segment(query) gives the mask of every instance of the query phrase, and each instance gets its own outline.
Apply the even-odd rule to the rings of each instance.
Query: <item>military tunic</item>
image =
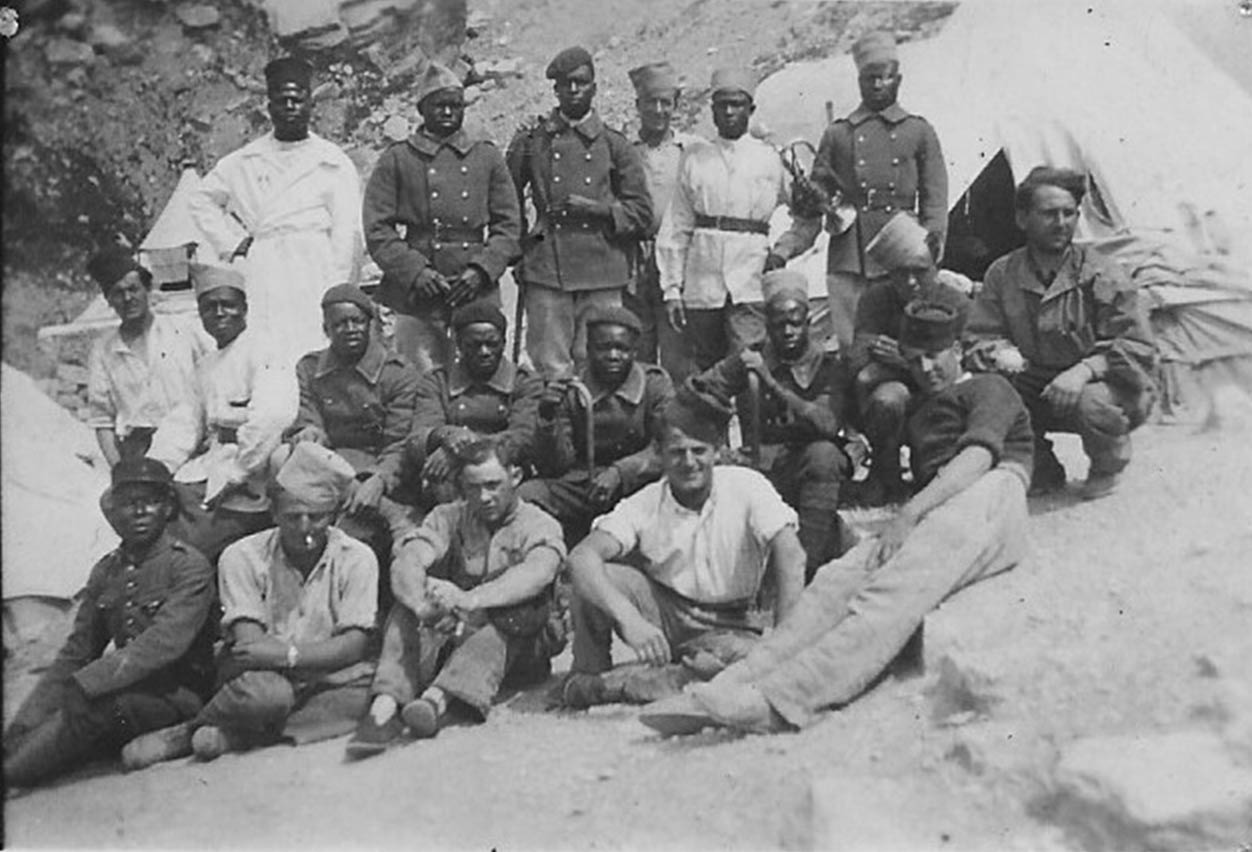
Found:
[[[622,483],[620,497],[628,496],[662,475],[661,461],[654,446],[662,410],[675,394],[669,375],[660,367],[635,362],[621,385],[609,391],[598,386],[585,370],[581,379],[591,402],[593,422],[593,468],[587,469],[586,399],[571,390],[556,417],[550,421],[538,420],[535,441],[536,467],[542,479],[530,480],[522,485],[522,497],[536,503],[563,522],[582,528],[608,507],[592,505],[588,494],[593,477],[609,467],[616,468]]]

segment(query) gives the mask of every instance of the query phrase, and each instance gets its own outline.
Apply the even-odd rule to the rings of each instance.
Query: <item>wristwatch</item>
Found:
[[[286,658],[286,667],[289,671],[293,669],[298,665],[299,659],[299,652],[297,646],[293,643],[288,646]]]

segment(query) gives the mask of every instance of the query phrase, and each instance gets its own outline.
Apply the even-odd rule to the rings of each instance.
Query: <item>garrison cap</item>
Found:
[[[557,80],[563,78],[578,68],[585,65],[591,67],[594,76],[594,63],[591,55],[584,47],[576,46],[564,49],[554,57],[547,67],[546,72],[547,79]]]
[[[928,233],[913,216],[906,212],[901,211],[894,214],[866,246],[866,252],[878,265],[889,271],[903,269],[929,269],[935,262],[926,241]]]
[[[458,332],[466,326],[477,323],[485,323],[490,324],[497,328],[501,334],[506,334],[507,321],[503,313],[493,304],[484,300],[479,300],[457,308],[452,314],[450,323],[454,331]]]
[[[130,252],[121,246],[109,246],[96,254],[87,262],[87,270],[106,295],[114,284],[131,272],[139,272],[144,279],[145,286],[151,284],[151,273],[137,263]]]
[[[441,63],[431,62],[427,66],[417,87],[416,98],[419,104],[428,96],[436,92],[448,89],[464,90],[464,86],[462,81],[455,73]]]
[[[856,41],[852,47],[852,54],[854,62],[858,71],[872,63],[898,62],[898,53],[895,39],[891,34],[884,31],[870,31]]]
[[[324,309],[330,305],[340,303],[349,303],[357,306],[372,318],[376,316],[376,310],[372,299],[358,286],[346,283],[333,286],[326,291],[321,300],[321,307]]]
[[[627,74],[639,97],[653,97],[671,93],[677,94],[680,89],[677,76],[674,70],[668,62],[661,61],[642,65],[630,70]]]
[[[754,98],[757,85],[757,81],[754,75],[749,69],[737,68],[719,68],[713,72],[711,80],[712,94],[715,98],[718,94],[740,92],[747,94],[749,98]]]
[[[346,497],[349,487],[355,479],[355,471],[347,460],[328,448],[310,441],[303,441],[294,445],[274,476],[273,485],[274,490],[283,492],[304,503],[319,506],[338,504]]]
[[[954,307],[938,302],[915,300],[905,306],[899,337],[899,346],[933,352],[948,348],[957,341],[963,324],[961,315]]]
[[[795,269],[779,268],[764,274],[762,278],[762,288],[764,301],[768,304],[787,299],[793,299],[807,306],[808,302],[808,279],[801,273]]]
[[[663,426],[678,430],[688,437],[710,444],[723,444],[726,437],[726,429],[733,412],[727,402],[705,385],[699,376],[691,376],[679,386],[673,399],[666,405],[663,415]]]
[[[238,271],[232,268],[211,265],[200,263],[192,263],[189,267],[191,281],[197,299],[207,293],[225,287],[231,287],[246,295],[247,291],[244,276]]]
[[[272,90],[278,88],[287,83],[294,83],[306,89],[310,88],[312,77],[312,67],[304,60],[291,56],[287,56],[273,60],[265,66],[264,71],[267,89]]]
[[[627,308],[620,306],[599,306],[588,311],[585,320],[585,324],[587,328],[597,325],[613,324],[627,328],[637,335],[642,333],[642,323],[636,314]]]

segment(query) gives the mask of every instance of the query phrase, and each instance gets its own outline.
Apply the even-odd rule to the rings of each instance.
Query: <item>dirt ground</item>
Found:
[[[923,677],[885,681],[860,700],[797,734],[743,737],[709,732],[680,740],[662,741],[637,721],[632,707],[612,706],[585,713],[544,713],[542,689],[513,696],[481,727],[450,728],[433,741],[409,744],[366,762],[345,764],[342,738],[298,749],[282,746],[202,764],[183,760],[126,776],[100,766],[5,803],[7,842],[25,846],[410,846],[465,849],[796,848],[822,837],[837,838],[839,848],[1034,850],[1082,848],[1048,819],[1049,776],[1059,748],[1079,736],[1166,730],[1202,719],[1218,676],[1252,679],[1252,585],[1245,556],[1252,545],[1252,454],[1246,450],[1252,427],[1246,420],[1223,431],[1196,434],[1191,424],[1147,426],[1137,434],[1136,457],[1119,494],[1085,505],[1072,494],[1032,503],[1032,556],[1015,570],[959,593],[928,619]],[[1079,447],[1062,437],[1060,449],[1073,480],[1084,473]],[[954,689],[953,671],[964,674],[964,688]]]

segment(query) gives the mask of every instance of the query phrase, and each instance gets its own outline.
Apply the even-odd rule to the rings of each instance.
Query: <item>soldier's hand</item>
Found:
[[[770,251],[767,255],[764,265],[764,272],[768,273],[773,270],[785,267],[787,260],[780,255]]]
[[[873,552],[869,564],[873,567],[878,567],[884,564],[894,556],[904,544],[908,536],[917,525],[918,521],[906,503],[898,512],[881,534]]]
[[[1083,389],[1094,377],[1093,371],[1083,362],[1074,365],[1054,378],[1041,392],[1041,397],[1050,403],[1058,413],[1068,414],[1077,407]]]
[[[365,480],[357,483],[345,506],[347,514],[355,514],[367,508],[377,508],[385,491],[385,484],[383,478],[378,474],[374,474]]]
[[[547,384],[538,401],[538,408],[537,412],[540,419],[546,421],[551,421],[556,418],[563,404],[567,394],[568,386],[565,382],[558,381]]]
[[[888,335],[875,335],[869,346],[869,352],[872,358],[889,366],[906,367],[906,363],[899,350],[898,342]]]
[[[589,497],[592,503],[600,507],[606,506],[614,501],[618,496],[622,488],[622,477],[617,467],[611,466],[595,476],[591,483]]]
[[[467,608],[463,606],[466,593],[452,582],[438,578],[427,578],[426,596],[440,607],[448,611]]]
[[[768,371],[765,368],[765,363],[762,353],[758,350],[750,348],[746,348],[740,351],[740,361],[747,370],[756,372],[764,378]]]
[[[470,429],[463,427],[455,427],[445,436],[442,442],[442,447],[448,451],[453,457],[458,457],[477,440],[477,435]]]
[[[450,285],[441,273],[430,267],[426,267],[419,272],[414,284],[416,295],[424,299],[436,299],[448,292]]]
[[[266,636],[256,641],[242,644],[236,643],[229,646],[228,657],[232,663],[245,670],[273,670],[286,668],[288,649],[287,644],[271,636]]]
[[[580,215],[585,217],[607,219],[611,216],[609,204],[578,194],[571,194],[565,201],[562,209],[567,213]]]
[[[443,482],[449,478],[452,468],[452,457],[450,452],[443,447],[439,447],[427,457],[422,470],[422,479],[432,482]]]
[[[447,303],[450,307],[455,308],[472,301],[486,285],[486,277],[477,267],[469,266],[464,270],[451,282],[446,299]]]
[[[634,620],[621,626],[621,634],[623,639],[636,653],[640,661],[655,666],[662,666],[671,662],[671,649],[663,631],[658,627],[648,622],[637,614]]]
[[[326,433],[322,428],[315,425],[309,425],[304,427],[294,434],[291,438],[292,443],[296,443],[311,442],[320,445],[326,445],[328,439]]]
[[[686,326],[686,315],[682,300],[680,299],[666,299],[664,303],[667,319],[672,329],[680,332],[684,330]]]

